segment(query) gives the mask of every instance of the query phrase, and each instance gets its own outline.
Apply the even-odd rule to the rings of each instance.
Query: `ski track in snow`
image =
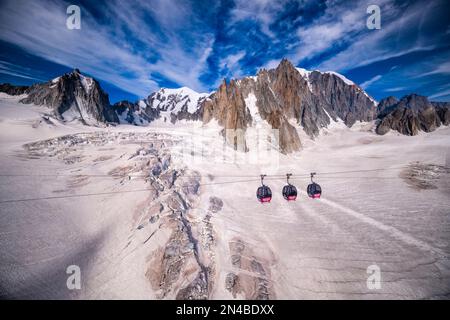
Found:
[[[407,244],[413,245],[425,250],[438,254],[442,257],[446,256],[445,252],[426,243],[413,237],[410,235],[400,231],[394,227],[386,225],[380,222],[361,213],[344,206],[332,201],[325,198],[322,198],[320,201],[329,206],[338,209],[338,210],[360,220],[365,223],[369,224],[374,227],[386,232],[390,234],[390,235],[399,239]]]

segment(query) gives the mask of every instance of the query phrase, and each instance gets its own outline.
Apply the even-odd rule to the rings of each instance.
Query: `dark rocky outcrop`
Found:
[[[417,135],[420,131],[431,132],[437,129],[441,124],[448,125],[450,120],[449,104],[445,103],[431,103],[426,97],[415,94],[411,94],[404,97],[399,101],[391,98],[383,99],[380,103],[378,116],[379,120],[376,128],[376,132],[381,135],[386,134],[390,129],[395,130],[405,135]]]
[[[450,123],[450,102],[431,102],[431,103],[435,108],[438,115],[443,125],[448,126]]]
[[[330,116],[335,120],[338,118],[342,119],[346,125],[350,127],[357,121],[371,121],[376,114],[376,103],[360,87],[346,79],[342,76],[335,73],[326,72],[312,71],[309,76],[315,98],[314,102],[323,109],[327,111]]]
[[[101,88],[99,84],[95,79],[87,77],[81,74],[79,70],[75,69],[74,71],[63,75],[46,83],[41,83],[33,85],[26,90],[27,97],[19,101],[27,104],[32,103],[36,105],[44,105],[52,109],[56,117],[61,120],[69,121],[77,119],[88,125],[92,125],[109,122],[118,122],[118,117],[110,105],[108,96]]]
[[[147,108],[147,106],[141,102],[134,103],[127,101],[122,101],[115,103],[112,107],[117,114],[121,123],[127,123],[137,125],[145,125],[151,122],[159,117],[159,111],[155,109]]]
[[[385,98],[384,98],[378,103],[377,108],[377,115],[379,116],[393,110],[391,108],[395,106],[399,101],[396,97],[392,96],[390,96]]]
[[[24,94],[29,87],[30,86],[15,86],[8,83],[2,83],[4,84],[0,84],[0,92],[3,92],[9,95],[13,95],[13,96],[17,95],[21,95]]]

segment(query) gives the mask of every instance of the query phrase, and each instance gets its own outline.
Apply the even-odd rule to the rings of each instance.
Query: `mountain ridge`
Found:
[[[46,82],[34,84],[28,87],[23,86],[13,92],[13,90],[7,86],[1,87],[11,93],[22,94],[27,95],[19,101],[25,104],[43,105],[52,109],[55,117],[59,120],[64,121],[69,121],[78,120],[87,125],[98,125],[110,122],[118,122],[117,115],[110,106],[108,94],[103,91],[98,81],[93,78],[84,76],[77,68],[72,71],[61,76]]]
[[[376,129],[376,133],[381,135],[385,134],[390,130],[394,130],[405,135],[415,136],[419,131],[432,132],[442,125],[449,125],[450,121],[450,103],[438,103],[429,101],[427,97],[416,94],[410,94],[403,97],[399,100],[393,97],[386,98],[380,101],[380,110],[378,114],[378,121]]]
[[[29,87],[6,84],[0,85],[0,92],[15,95],[25,94],[20,102],[47,106],[52,108],[57,118],[64,121],[70,121],[77,119],[88,125],[96,125],[104,123],[116,123],[146,126],[159,119],[165,122],[175,123],[180,120],[199,121],[207,125],[214,118],[223,129],[221,133],[225,136],[226,129],[239,130],[244,134],[242,150],[247,150],[247,143],[245,137],[247,129],[262,122],[278,130],[280,151],[284,153],[299,151],[302,144],[297,130],[302,130],[312,139],[317,136],[322,128],[326,128],[334,121],[342,120],[349,128],[357,121],[365,122],[376,121],[376,134],[386,134],[390,129],[406,135],[415,135],[420,131],[431,132],[441,125],[448,125],[450,121],[450,103],[431,102],[425,97],[415,94],[408,95],[399,99],[391,96],[383,99],[378,103],[362,88],[344,76],[333,71],[306,70],[295,66],[286,59],[282,59],[279,65],[272,69],[260,69],[255,76],[249,76],[239,79],[223,80],[215,92],[199,93],[187,87],[173,89],[162,88],[135,102],[121,101],[111,105],[108,96],[94,78],[86,77],[77,69],[44,83],[35,84]],[[230,140],[233,147],[238,148],[235,141]]]

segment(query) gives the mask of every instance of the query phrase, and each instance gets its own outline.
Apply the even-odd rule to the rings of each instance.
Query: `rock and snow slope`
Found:
[[[2,134],[0,145],[0,163],[8,166],[2,169],[0,189],[1,225],[0,293],[2,298],[39,298],[66,299],[133,298],[137,299],[205,297],[208,283],[200,281],[205,277],[205,270],[198,257],[195,230],[186,214],[198,199],[200,175],[181,164],[174,164],[169,149],[178,139],[168,135],[145,131],[138,127],[129,126],[122,132],[113,127],[100,129],[74,123],[62,126],[58,121],[42,121],[47,115],[42,112],[44,108],[26,108],[27,112],[17,113],[24,106],[16,103],[18,99],[1,96],[0,129],[8,131]],[[66,268],[74,264],[81,268],[82,290],[68,291]],[[28,201],[10,201],[18,198],[42,198]],[[197,286],[204,289],[197,293]]]
[[[123,101],[117,103],[112,107],[117,113],[121,123],[128,123],[136,125],[141,125],[145,126],[156,120],[160,120],[166,122],[174,124],[178,121],[183,120],[189,120],[196,121],[200,120],[199,113],[203,101],[206,100],[209,94],[203,93],[198,93],[191,89],[186,87],[175,89],[171,89],[163,88],[151,94],[148,98],[140,100],[134,103]]]
[[[251,112],[245,101],[252,93],[256,98],[255,105],[261,119],[279,132],[280,150],[284,153],[299,151],[301,143],[296,131],[297,128],[302,128],[307,135],[312,138],[318,135],[321,128],[327,127],[330,123],[341,119],[349,128],[357,121],[372,121],[376,115],[376,103],[358,86],[341,75],[331,72],[309,71],[294,67],[288,60],[283,59],[277,68],[269,70],[261,69],[255,77],[247,77],[236,81],[232,79],[228,84],[225,80],[216,92],[212,94],[208,100],[204,102],[201,110],[205,124],[212,119],[216,119],[225,129],[239,129],[246,131],[253,123]]]
[[[191,89],[186,87],[175,89],[171,89],[163,88],[149,96],[145,102],[149,107],[157,110],[164,121],[169,121],[173,123],[179,120],[185,119],[188,120],[198,120],[198,116],[196,114],[202,103],[206,99],[209,94],[205,93],[198,93]]]
[[[378,118],[380,119],[377,125],[376,132],[379,134],[385,134],[391,129],[406,135],[417,135],[420,131],[431,132],[440,126],[450,124],[450,105],[447,103],[440,103],[430,102],[426,97],[413,94],[405,96],[400,101],[393,97],[388,97],[380,102]]]
[[[25,91],[26,95],[20,102],[27,104],[44,105],[52,109],[55,116],[60,120],[67,121],[79,120],[83,123],[89,125],[97,125],[109,122],[118,122],[117,116],[110,105],[108,96],[101,88],[99,84],[95,79],[84,76],[79,70],[75,69],[74,71],[63,75],[48,82],[36,84],[32,86]]]
[[[1,169],[0,200],[0,291],[3,298],[112,298],[161,299],[184,298],[316,299],[449,298],[450,290],[450,175],[450,130],[447,126],[412,138],[391,132],[382,136],[373,134],[374,124],[355,123],[350,129],[343,123],[326,129],[314,140],[306,140],[302,152],[288,155],[273,153],[261,160],[255,152],[234,153],[214,134],[218,128],[211,123],[201,128],[193,122],[177,126],[162,122],[155,126],[86,127],[76,123],[63,125],[49,116],[44,109],[18,104],[18,98],[1,95],[0,100],[0,165]],[[262,205],[256,201],[255,191],[259,184],[259,173],[269,173],[266,182],[275,194],[270,204]],[[297,202],[285,202],[280,193],[286,172],[295,173],[291,181],[301,190]],[[323,187],[323,199],[309,200],[304,193],[310,171],[318,172],[317,180]],[[82,273],[82,290],[69,291],[66,286],[68,265],[79,265]],[[370,290],[367,286],[367,267],[377,264],[381,271],[381,290]]]
[[[337,122],[342,122],[349,128],[357,122],[369,122],[379,117],[376,133],[383,134],[392,128],[403,134],[416,134],[418,130],[432,131],[442,123],[447,125],[450,112],[448,104],[433,104],[423,99],[410,99],[413,95],[403,98],[422,102],[421,109],[426,110],[417,112],[404,107],[405,103],[400,102],[398,106],[391,98],[383,99],[379,105],[359,86],[342,75],[331,71],[322,72],[317,70],[311,71],[295,67],[284,58],[276,68],[268,70],[261,69],[256,76],[246,77],[239,80],[223,81],[217,90],[211,93],[198,93],[186,87],[175,89],[163,88],[147,97],[134,103],[122,101],[110,107],[108,98],[94,79],[86,77],[77,70],[42,84],[37,84],[29,88],[13,87],[7,84],[0,87],[0,91],[15,94],[27,94],[21,101],[25,103],[43,104],[52,108],[57,118],[64,121],[78,119],[85,124],[96,125],[107,122],[145,126],[154,125],[155,120],[174,124],[180,121],[196,121],[206,124],[215,119],[221,128],[218,133],[225,137],[226,142],[236,149],[247,151],[252,148],[251,139],[255,125],[269,127],[276,132],[276,139],[282,153],[297,152],[305,141],[301,141],[298,131],[303,131],[310,140],[316,138],[321,130]]]
[[[207,123],[214,118],[223,129],[240,130],[246,135],[247,129],[257,122],[264,122],[279,131],[280,151],[287,153],[298,151],[302,144],[296,131],[299,127],[311,138],[317,136],[322,128],[326,127],[332,122],[340,120],[350,127],[357,121],[372,121],[376,116],[376,102],[361,88],[340,74],[333,72],[308,71],[304,69],[294,67],[288,60],[284,59],[277,68],[269,70],[260,70],[257,75],[228,82],[224,80],[216,91],[209,94],[201,94],[185,87],[177,89],[161,89],[145,99],[133,104],[128,103],[128,109],[123,109],[124,103],[120,103],[115,106],[122,121],[138,125],[146,125],[153,120],[160,119],[167,122],[174,123],[180,120],[196,120]],[[239,149],[248,150],[248,137],[243,137],[244,145]],[[251,106],[246,102],[250,96]],[[253,118],[252,114],[258,114],[257,118]]]

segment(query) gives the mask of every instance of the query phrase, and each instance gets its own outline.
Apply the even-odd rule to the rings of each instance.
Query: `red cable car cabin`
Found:
[[[282,192],[284,199],[288,201],[292,201],[296,200],[297,196],[297,188],[289,183],[289,178],[293,175],[289,173],[290,174],[286,174],[287,180],[287,185],[284,186]]]
[[[311,173],[311,184],[309,184],[307,188],[307,192],[308,196],[314,199],[319,199],[321,196],[322,191],[320,185],[314,182],[313,179],[313,177],[317,174],[315,173]]]
[[[270,203],[270,202],[272,198],[272,193],[270,188],[263,183],[264,177],[267,175],[262,174],[261,177],[261,185],[262,186],[258,187],[256,194],[258,200],[262,203]]]
[[[262,203],[270,202],[272,198],[272,194],[271,190],[268,186],[262,185],[264,186],[260,186],[257,190],[257,199]]]
[[[321,197],[321,193],[322,193],[320,185],[316,184],[318,183],[313,183],[308,185],[307,190],[308,196],[314,199],[317,199]]]
[[[297,191],[294,185],[287,185],[283,187],[283,191],[282,191],[284,199],[288,201],[292,201],[296,200],[297,196]]]

